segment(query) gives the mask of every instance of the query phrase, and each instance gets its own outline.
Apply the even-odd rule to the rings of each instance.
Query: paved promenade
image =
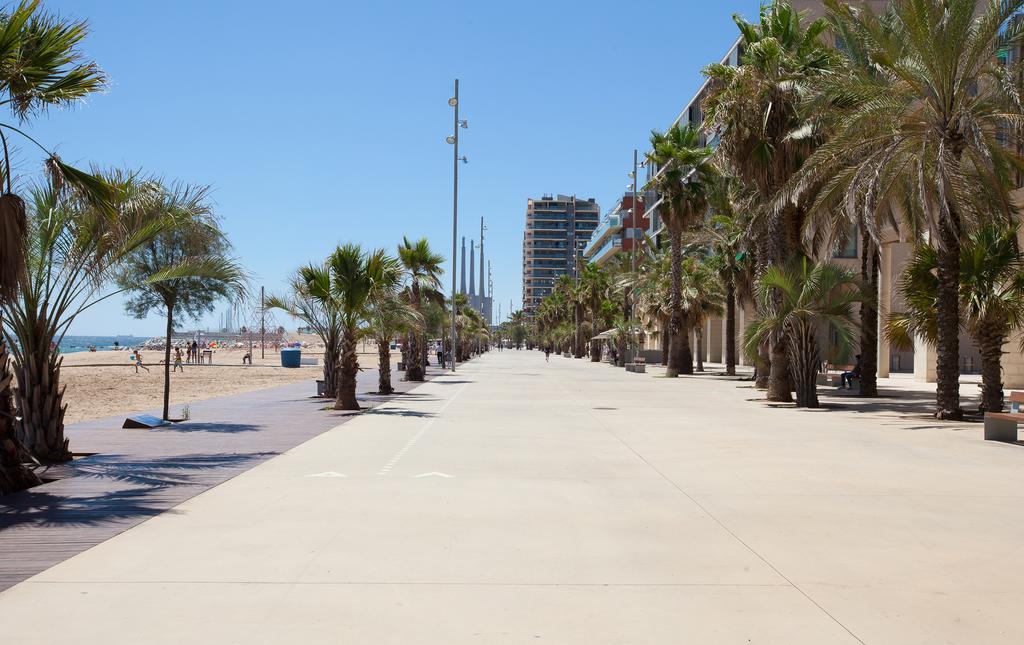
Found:
[[[150,429],[123,429],[124,415],[76,423],[65,428],[73,451],[90,455],[41,472],[49,483],[0,499],[0,591],[100,543],[303,442],[352,418],[351,413],[323,409],[332,402],[310,397],[316,390],[315,379],[298,383],[194,402],[191,421]],[[363,393],[376,387],[378,372],[372,369],[359,373],[359,398],[363,406],[373,406],[391,398]],[[396,383],[399,390],[408,390],[411,383]],[[159,409],[149,412],[159,418]]]
[[[181,643],[419,645],[551,643],[555,645],[800,644],[982,645],[1024,643],[1024,564],[1018,554],[1024,541],[1024,447],[982,442],[980,426],[936,426],[913,415],[848,409],[809,411],[766,407],[747,383],[706,376],[670,380],[553,356],[548,364],[540,352],[493,352],[349,422],[324,433],[0,594],[0,616],[10,643],[175,644]]]

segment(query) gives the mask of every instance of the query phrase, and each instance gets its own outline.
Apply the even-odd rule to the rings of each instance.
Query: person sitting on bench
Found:
[[[862,370],[861,363],[861,355],[857,353],[855,364],[851,370],[842,372],[841,377],[841,384],[838,389],[851,389],[853,380],[860,378]]]

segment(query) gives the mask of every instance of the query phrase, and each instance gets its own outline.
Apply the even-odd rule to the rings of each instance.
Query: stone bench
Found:
[[[645,358],[641,357],[637,357],[631,362],[625,364],[626,371],[638,373],[646,373],[646,362]]]
[[[1024,423],[1024,414],[1016,413],[996,413],[986,412],[984,416],[984,439],[987,440],[1007,442],[1018,442],[1018,424]]]

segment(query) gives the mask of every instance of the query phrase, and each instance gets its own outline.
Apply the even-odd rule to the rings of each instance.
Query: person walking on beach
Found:
[[[174,358],[174,363],[172,368],[172,372],[179,370],[183,373],[182,356],[181,347],[175,347]]]
[[[546,362],[550,362],[550,360],[551,348],[550,345],[546,346],[545,347],[545,354]]]
[[[149,373],[150,370],[143,363],[143,359],[140,351],[136,350],[134,355],[135,359],[135,373],[138,374],[140,367]]]

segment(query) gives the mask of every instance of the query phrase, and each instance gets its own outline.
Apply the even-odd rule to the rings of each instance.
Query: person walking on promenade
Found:
[[[545,347],[545,354],[546,362],[550,362],[550,360],[551,348],[550,345],[546,346]]]

